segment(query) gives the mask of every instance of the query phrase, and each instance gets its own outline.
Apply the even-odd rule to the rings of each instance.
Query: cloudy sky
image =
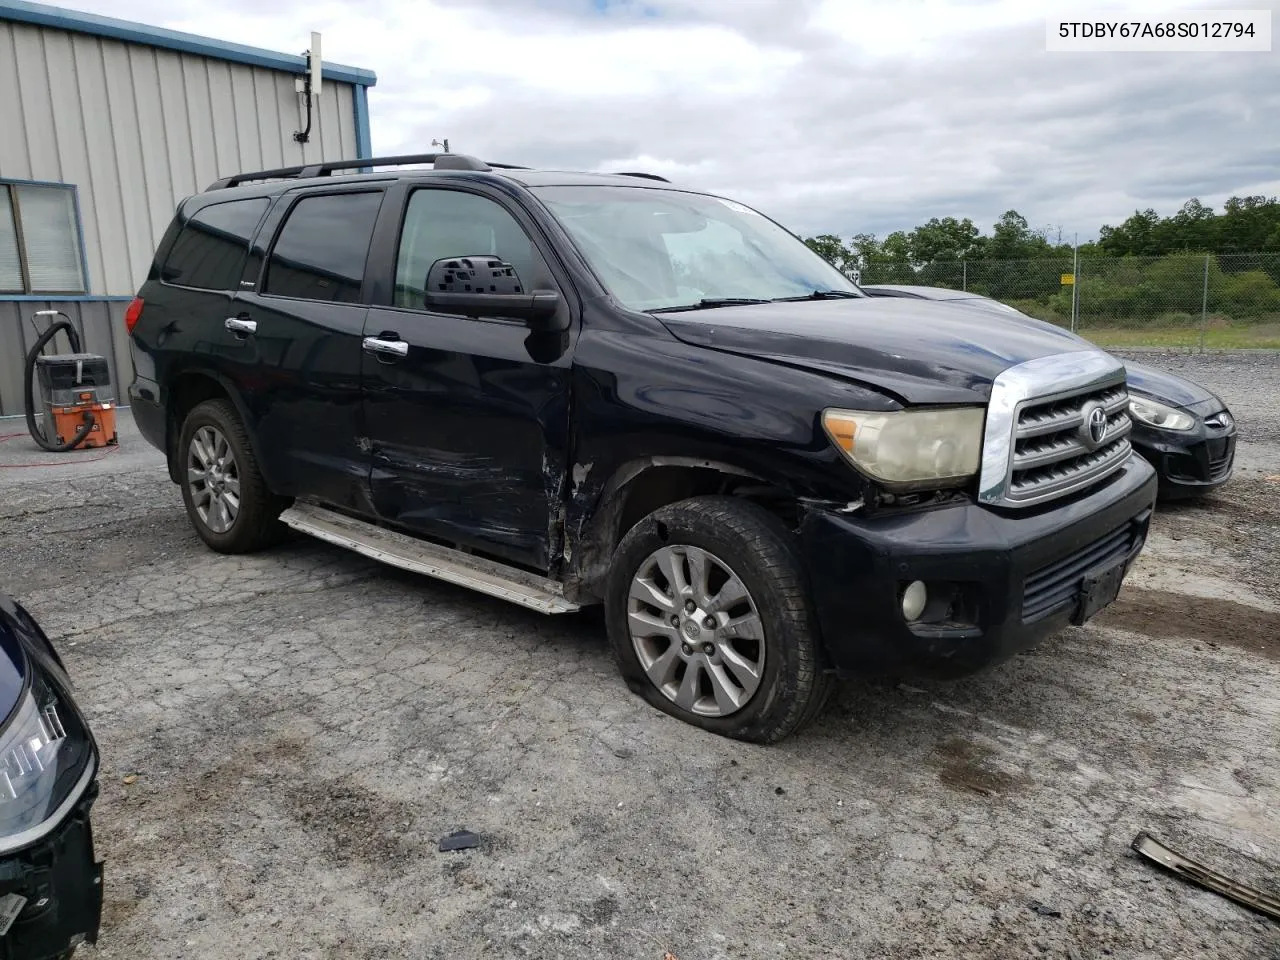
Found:
[[[428,150],[432,139],[448,137],[452,150],[513,163],[592,169],[645,169],[757,205],[800,233],[884,233],[938,216],[970,217],[986,229],[1004,209],[1018,209],[1036,226],[1089,240],[1103,222],[1117,223],[1138,207],[1172,213],[1191,195],[1217,206],[1230,194],[1280,194],[1280,42],[1267,54],[1046,53],[1045,15],[1105,12],[1138,18],[1180,8],[1267,8],[1280,29],[1280,0],[1038,3],[1034,0],[305,0],[62,0],[63,5],[283,51],[301,52],[312,29],[322,31],[324,59],[375,70],[379,81],[370,96],[374,153]]]

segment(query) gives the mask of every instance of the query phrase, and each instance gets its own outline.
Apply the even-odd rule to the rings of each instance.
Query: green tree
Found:
[[[849,247],[858,265],[864,268],[870,265],[888,262],[889,256],[882,245],[873,234],[861,233],[854,235],[851,239]]]
[[[985,245],[985,255],[988,260],[1029,260],[1060,256],[1071,249],[1069,245],[1054,245],[1049,243],[1046,230],[1032,230],[1026,218],[1015,210],[1008,210],[998,219],[993,228],[992,235]]]
[[[940,219],[935,217],[923,225],[916,228],[908,235],[908,247],[910,259],[916,265],[943,260],[955,261],[976,258],[985,241],[979,230],[968,217],[958,221],[953,217],[945,217]]]
[[[1186,202],[1174,216],[1162,222],[1159,239],[1162,253],[1208,251],[1215,247],[1215,215],[1211,207],[1205,207],[1197,197]]]
[[[890,263],[899,264],[908,264],[912,258],[912,253],[910,237],[906,232],[899,230],[891,233],[886,237],[882,246],[885,260]]]
[[[1215,222],[1218,231],[1216,253],[1249,253],[1280,250],[1277,233],[1280,229],[1280,202],[1274,197],[1268,199],[1262,196],[1233,197],[1224,203],[1224,212]]]
[[[811,249],[838,269],[844,270],[851,257],[851,253],[838,236],[829,234],[825,234],[815,237],[806,238],[804,241]]]
[[[1164,251],[1160,250],[1155,236],[1160,220],[1158,213],[1153,209],[1137,211],[1117,227],[1105,225],[1099,229],[1099,246],[1107,256],[1147,255],[1158,255]]]

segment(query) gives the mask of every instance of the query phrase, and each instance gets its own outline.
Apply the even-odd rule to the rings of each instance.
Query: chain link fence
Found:
[[[993,298],[1035,317],[1070,329],[1104,346],[1148,346],[1190,348],[1196,350],[1249,347],[1280,348],[1280,253],[1217,255],[1172,255],[1160,257],[1058,258],[1017,261],[944,261],[915,267],[905,264],[869,264],[860,271],[861,284],[905,284],[945,287]]]

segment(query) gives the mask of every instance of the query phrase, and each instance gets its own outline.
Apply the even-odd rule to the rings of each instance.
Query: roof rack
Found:
[[[617,171],[614,175],[626,176],[643,178],[663,182],[671,182],[665,177],[655,174],[642,172],[626,171]]]
[[[430,163],[438,170],[454,170],[487,171],[493,169],[529,169],[521,166],[499,163],[488,163],[466,154],[440,153],[333,161],[309,165],[238,174],[215,181],[206,190],[213,190],[233,187],[248,182],[275,179],[300,179],[327,176],[338,170]]]

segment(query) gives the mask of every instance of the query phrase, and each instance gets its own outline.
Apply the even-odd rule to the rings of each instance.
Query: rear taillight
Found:
[[[128,332],[131,333],[141,316],[144,304],[144,300],[139,297],[135,297],[131,302],[125,312],[124,317],[125,325]]]

